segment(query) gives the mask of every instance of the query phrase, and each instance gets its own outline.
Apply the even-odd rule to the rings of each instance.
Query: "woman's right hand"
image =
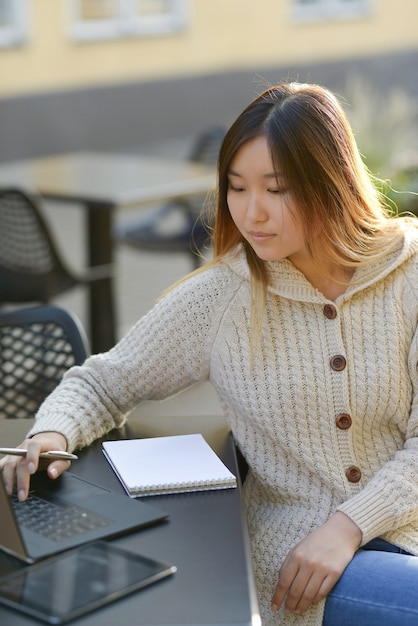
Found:
[[[18,447],[28,450],[26,456],[22,457],[8,455],[0,459],[0,470],[3,476],[3,480],[8,494],[12,493],[14,482],[16,479],[17,491],[19,500],[25,500],[28,496],[30,481],[30,476],[35,473],[38,469],[45,469],[51,479],[55,479],[71,466],[70,461],[60,460],[51,460],[39,459],[39,453],[51,450],[67,451],[67,440],[63,435],[57,432],[44,432],[36,435],[23,441]]]

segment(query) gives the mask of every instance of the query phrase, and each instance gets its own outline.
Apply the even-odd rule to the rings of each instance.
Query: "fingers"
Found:
[[[62,460],[54,461],[49,463],[47,470],[48,475],[51,479],[55,479],[59,476],[65,471],[69,469],[71,465],[71,461]]]
[[[281,567],[277,584],[272,599],[271,605],[273,612],[284,604],[285,610],[296,613],[303,613],[310,605],[320,602],[329,592],[337,581],[352,558],[361,540],[361,531],[348,517],[341,513],[337,512],[325,523],[307,536],[289,552]]]
[[[8,495],[11,495],[13,488],[15,472],[14,463],[14,459],[9,456],[2,458],[0,468],[2,472],[2,478]]]
[[[20,477],[20,487],[22,491],[21,496],[23,500],[27,492],[30,479],[30,471],[35,471],[37,466],[37,457],[36,453],[32,453],[29,457],[20,457],[8,455],[1,459],[0,464],[0,468],[2,471],[3,479],[7,493],[11,495],[13,488],[15,477]],[[29,440],[25,440],[19,447],[26,449],[28,449],[29,444]],[[28,462],[30,462],[30,470],[28,468]],[[34,463],[34,457],[35,459],[35,466]]]
[[[275,611],[284,603],[284,607],[287,612],[298,614],[304,613],[308,609],[311,604],[316,604],[326,597],[335,582],[334,577],[326,572],[321,572],[320,569],[312,572],[308,572],[304,570],[299,570],[289,585],[287,577],[280,575],[272,600],[272,610]]]
[[[290,590],[293,581],[297,575],[298,571],[298,568],[296,564],[290,560],[288,556],[284,562],[282,567],[279,573],[279,577],[272,599],[271,607],[273,612],[278,610],[278,608],[282,605]]]
[[[41,449],[41,444],[35,440],[27,439],[19,447],[25,448],[27,451],[26,457],[15,457],[10,455],[5,458],[5,466],[3,474],[8,494],[12,492],[14,481],[16,479],[17,492],[19,500],[23,500],[27,498],[29,490],[30,480],[30,476],[37,471],[39,463],[39,456]]]
[[[39,469],[46,469],[49,477],[54,480],[70,467],[71,463],[64,460],[40,461],[39,456],[42,451],[66,449],[66,441],[64,437],[57,433],[44,433],[25,440],[19,447],[27,450],[26,457],[20,457],[8,455],[0,460],[0,470],[2,470],[4,484],[9,495],[12,493],[15,480],[19,500],[25,500],[28,496],[31,476]]]
[[[275,611],[284,603],[284,607],[286,611],[296,613],[302,613],[316,598],[318,587],[320,583],[320,574],[316,572],[314,567],[308,567],[306,563],[300,562],[292,552],[285,561],[279,573],[279,577],[272,600],[272,610]]]

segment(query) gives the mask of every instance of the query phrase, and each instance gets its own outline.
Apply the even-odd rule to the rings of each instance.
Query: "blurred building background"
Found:
[[[353,76],[363,76],[366,87],[376,87],[384,103],[392,89],[400,88],[415,99],[418,93],[418,3],[413,0],[202,0],[0,0],[0,160],[35,156],[75,149],[136,150],[166,139],[191,136],[212,124],[228,124],[264,84],[289,79],[322,83],[344,94]]]
[[[382,176],[406,176],[406,184],[418,180],[417,131],[418,75],[418,0],[207,0],[0,0],[0,162],[77,150],[156,153],[185,158],[190,140],[207,127],[218,125],[228,126],[243,108],[266,85],[288,79],[325,84],[347,100],[347,108],[362,151],[371,170]],[[118,306],[121,334],[152,305],[159,292],[190,270],[189,258],[148,255],[121,249],[116,257]],[[46,202],[44,207],[64,252],[75,266],[84,264],[84,217],[72,207],[57,207]],[[77,290],[57,302],[76,310],[83,322],[85,314],[85,295]],[[209,414],[217,409],[216,399],[209,395],[205,403],[200,392],[191,410]],[[178,411],[184,412],[184,399]]]

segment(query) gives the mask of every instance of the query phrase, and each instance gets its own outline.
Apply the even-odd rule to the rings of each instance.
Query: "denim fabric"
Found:
[[[418,558],[381,539],[375,539],[358,551],[340,579],[327,597],[323,622],[323,626],[418,626]]]

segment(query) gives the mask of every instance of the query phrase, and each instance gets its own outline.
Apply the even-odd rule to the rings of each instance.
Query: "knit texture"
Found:
[[[258,597],[264,626],[287,624],[319,626],[322,620],[324,602],[300,616],[271,612],[270,604],[280,565],[293,546],[340,509],[362,529],[364,544],[378,535],[418,555],[418,404],[417,397],[418,244],[413,234],[406,234],[403,246],[378,263],[357,270],[347,291],[331,304],[287,259],[269,264],[272,277],[261,336],[252,361],[250,355],[249,270],[241,248],[226,261],[185,281],[159,302],[110,352],[90,357],[83,367],[73,367],[41,407],[32,433],[58,429],[66,435],[70,449],[83,447],[123,422],[131,409],[142,400],[166,398],[198,381],[210,380],[218,393],[237,442],[251,467],[244,489]],[[346,478],[346,469],[354,465],[361,469],[361,480],[354,484]],[[351,416],[352,426],[344,430],[337,427],[336,419],[342,412]],[[347,363],[343,369],[332,369],[331,358],[341,354]],[[327,317],[323,306],[333,304],[336,316]]]

